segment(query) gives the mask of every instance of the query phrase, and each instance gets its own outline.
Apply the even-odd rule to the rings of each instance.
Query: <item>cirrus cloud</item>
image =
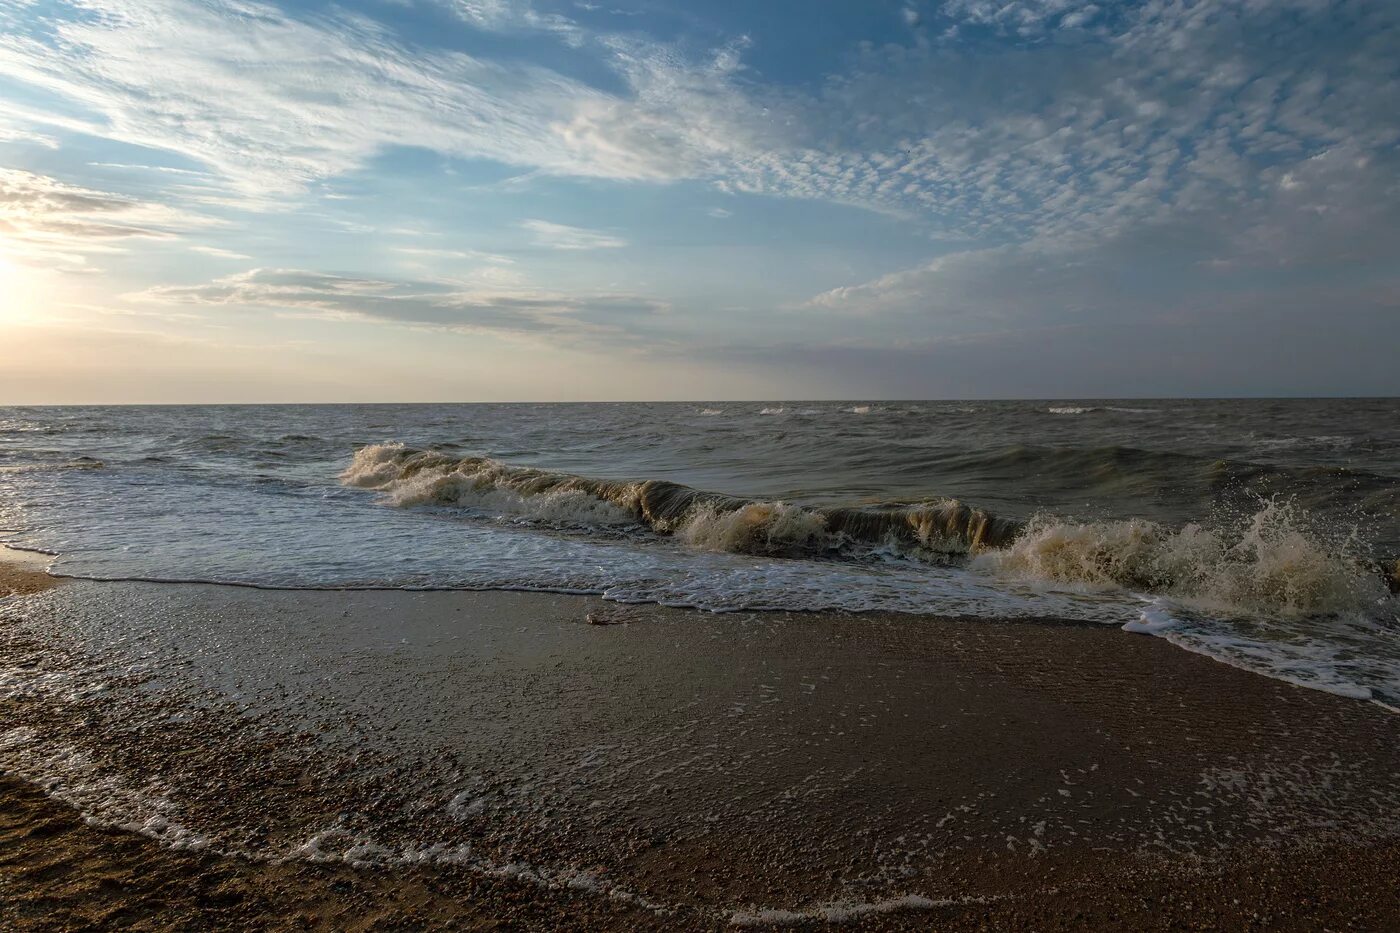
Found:
[[[524,286],[493,287],[448,280],[377,278],[294,269],[258,268],[195,285],[159,286],[128,296],[131,300],[180,307],[216,306],[299,315],[337,321],[353,321],[464,332],[486,331],[506,336],[612,340],[645,331],[644,321],[667,310],[665,303],[642,296],[619,292],[566,293]]]
[[[46,175],[0,167],[0,231],[6,251],[19,258],[69,268],[85,266],[87,254],[118,250],[121,242],[136,239],[172,239],[181,231],[212,224],[210,220],[167,205],[110,192],[65,183]]]
[[[537,245],[556,250],[587,250],[620,248],[627,245],[627,241],[619,237],[599,231],[535,219],[523,221],[520,226],[533,234]]]
[[[608,93],[538,65],[407,46],[378,21],[342,11],[300,18],[269,4],[246,0],[61,0],[52,15],[0,36],[0,75],[71,101],[92,114],[91,130],[121,142],[178,153],[211,168],[248,195],[284,194],[356,169],[392,146],[419,146],[451,156],[489,159],[560,175],[631,180],[662,180],[702,173],[705,160],[723,148],[706,137],[708,127],[678,118],[674,108],[690,99],[723,97],[732,115],[753,108],[712,80],[716,65],[690,76],[681,60],[656,56],[621,42],[607,52],[617,69],[636,81],[629,97]],[[728,117],[725,134],[733,137],[742,120]]]

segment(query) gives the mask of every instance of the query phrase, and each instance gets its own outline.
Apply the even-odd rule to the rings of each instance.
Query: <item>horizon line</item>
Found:
[[[1000,402],[1078,402],[1157,401],[1191,402],[1214,401],[1371,401],[1400,400],[1400,394],[1384,395],[1338,395],[1211,395],[1189,396],[1127,395],[1117,396],[968,396],[935,398],[893,397],[753,398],[731,399],[703,398],[669,399],[565,399],[356,401],[351,400],[259,401],[212,401],[190,402],[169,401],[103,402],[0,402],[0,409],[21,408],[223,407],[366,406],[493,405],[588,405],[611,404],[658,405],[710,404],[733,405],[751,404],[910,403]]]

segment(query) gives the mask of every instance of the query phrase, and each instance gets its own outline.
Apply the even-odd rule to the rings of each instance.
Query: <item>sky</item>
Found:
[[[1158,0],[1121,4],[1080,0],[347,0],[0,0],[0,404],[132,402],[1400,395],[1400,4],[1390,0]]]

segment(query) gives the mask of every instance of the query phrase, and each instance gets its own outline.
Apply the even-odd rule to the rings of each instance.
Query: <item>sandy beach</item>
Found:
[[[558,595],[494,592],[290,592],[214,586],[68,581],[60,586],[10,557],[4,586],[27,595],[5,601],[0,619],[5,797],[0,902],[15,929],[68,929],[119,923],[144,928],[689,928],[843,922],[870,929],[1188,928],[1387,929],[1400,921],[1390,874],[1400,836],[1400,720],[1377,706],[1293,687],[1180,651],[1157,639],[1056,622],[1006,624],[878,615],[708,614]]]
[[[956,931],[1400,931],[1400,0],[909,0],[847,3],[539,0],[0,0],[0,933],[91,931]]]

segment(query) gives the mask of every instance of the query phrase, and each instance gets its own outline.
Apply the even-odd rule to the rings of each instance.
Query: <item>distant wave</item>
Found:
[[[1192,524],[1179,529],[1144,520],[1077,522],[1042,515],[1024,524],[950,499],[922,503],[838,507],[755,500],[708,492],[663,480],[611,481],[510,465],[482,457],[455,458],[438,452],[387,444],[360,448],[340,479],[345,485],[380,491],[394,507],[432,505],[480,510],[558,525],[597,528],[635,527],[678,538],[700,549],[769,556],[896,557],[938,562],[971,557],[974,566],[1002,577],[1026,581],[1154,593],[1230,611],[1303,615],[1356,610],[1385,597],[1385,577],[1347,531],[1317,526],[1302,508],[1284,499],[1266,500],[1249,519],[1214,529]],[[1396,566],[1384,567],[1394,587]]]
[[[47,463],[25,463],[12,465],[0,466],[0,473],[11,473],[9,474],[78,470],[104,469],[105,464],[100,460],[84,456],[81,456],[68,461]]]
[[[1157,413],[1159,409],[1152,408],[1117,406],[1052,406],[1047,409],[1050,414],[1063,415],[1078,415],[1104,411],[1124,413],[1143,414],[1150,414]]]

